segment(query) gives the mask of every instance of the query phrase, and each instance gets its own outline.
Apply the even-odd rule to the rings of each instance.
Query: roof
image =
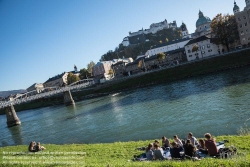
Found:
[[[211,39],[206,36],[202,36],[200,37],[199,37],[195,39],[190,40],[185,46],[196,43],[202,41],[209,39]]]
[[[53,77],[48,79],[45,83],[49,83],[48,82],[56,80],[63,77],[63,76],[66,72],[61,73],[63,74],[59,74]]]
[[[203,24],[210,23],[211,21],[209,17],[204,16],[202,12],[200,10],[199,12],[199,18],[196,22],[196,27],[197,27]]]
[[[154,46],[152,49],[153,49],[165,46],[177,43],[189,40],[192,38],[185,38],[183,39],[176,39],[178,40],[168,42]]]
[[[239,8],[237,4],[235,3],[237,2],[234,2],[234,6],[233,11],[240,9]]]
[[[145,57],[142,57],[137,59],[131,63],[128,63],[126,66],[137,64],[138,64],[140,60],[145,59]]]

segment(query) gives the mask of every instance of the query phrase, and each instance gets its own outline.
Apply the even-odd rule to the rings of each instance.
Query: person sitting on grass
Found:
[[[162,138],[162,146],[164,150],[169,147],[170,147],[170,143],[168,139],[164,136]]]
[[[189,156],[190,158],[194,156],[196,151],[196,149],[189,139],[187,139],[186,144],[184,146],[184,152],[185,156]]]
[[[32,142],[30,142],[28,149],[28,151],[32,152],[36,152],[36,146],[35,148],[36,144],[33,140]]]
[[[217,148],[215,139],[212,138],[210,133],[207,133],[203,136],[206,138],[205,142],[205,146],[207,149],[209,155],[212,156],[216,156],[218,154],[218,150]]]
[[[36,152],[37,151],[45,150],[46,148],[43,146],[41,146],[40,142],[37,142],[36,148]]]
[[[151,142],[146,149],[146,156],[147,160],[153,160],[154,156],[153,145]]]
[[[164,160],[163,153],[164,155],[164,152],[162,148],[161,148],[159,144],[155,143],[154,146],[154,150],[155,148],[154,153],[154,160],[159,160],[157,159],[161,160]]]
[[[180,152],[182,151],[182,147],[181,147],[175,142],[173,142],[171,143],[172,147],[170,149],[170,153],[172,158],[174,159],[175,158],[181,158]]]
[[[191,142],[192,145],[196,147],[197,144],[198,146],[198,141],[197,140],[190,131],[188,134],[188,138]]]
[[[181,140],[179,139],[177,135],[172,136],[174,137],[174,141],[176,142],[179,147],[183,147],[183,144]]]
[[[205,146],[205,141],[203,139],[199,139],[199,146],[198,147],[199,151],[203,154],[208,154],[207,148]]]

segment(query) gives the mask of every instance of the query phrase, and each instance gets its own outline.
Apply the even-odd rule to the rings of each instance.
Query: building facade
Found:
[[[184,46],[192,39],[188,38],[185,38],[181,39],[165,43],[158,45],[149,50],[145,53],[145,56],[151,57],[149,56],[157,55],[159,53],[163,53],[172,51],[177,49],[184,48]]]
[[[30,86],[30,87],[26,89],[27,91],[28,92],[36,90],[37,93],[41,93],[44,89],[44,85],[41,83],[36,83]]]
[[[245,0],[246,6],[243,11],[240,11],[240,9],[236,3],[237,2],[234,2],[233,13],[234,11],[235,18],[238,25],[238,30],[240,38],[240,41],[241,45],[248,45],[250,42],[250,0]]]
[[[212,56],[213,55],[220,54],[224,53],[225,49],[225,48],[223,45],[219,44],[217,39],[208,37],[206,36],[201,36],[201,37],[194,39],[188,42],[185,46],[185,50],[187,58],[187,61],[190,61],[203,58],[206,57]],[[195,46],[198,49],[194,49]]]
[[[67,85],[67,78],[68,74],[69,73],[65,72],[61,74],[59,74],[57,75],[51,78],[50,78],[45,82],[43,84],[45,88],[48,87],[55,87],[59,88],[57,87],[62,87],[66,85]]]

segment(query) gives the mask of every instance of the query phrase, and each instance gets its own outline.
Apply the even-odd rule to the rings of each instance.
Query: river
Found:
[[[186,138],[188,132],[193,132],[194,136],[199,137],[203,137],[204,133],[209,132],[213,135],[236,135],[238,130],[241,126],[250,125],[250,71],[249,67],[237,69],[206,76],[202,76],[154,86],[136,89],[130,91],[122,92],[103,97],[77,102],[75,106],[67,106],[62,105],[18,112],[17,114],[23,125],[8,128],[6,124],[6,115],[0,115],[0,146],[17,145],[24,144],[28,145],[30,141],[39,141],[42,143],[65,144],[74,143],[105,143],[123,141],[133,141],[151,139],[159,139],[164,135],[171,139],[176,134],[181,138]]]

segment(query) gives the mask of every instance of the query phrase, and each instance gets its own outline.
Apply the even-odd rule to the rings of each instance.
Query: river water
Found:
[[[24,144],[28,145],[30,141],[39,141],[42,143],[65,144],[70,143],[101,143],[121,141],[131,141],[160,138],[164,135],[170,138],[176,134],[181,138],[186,138],[188,132],[193,132],[194,136],[199,137],[203,137],[204,133],[209,132],[213,135],[234,135],[241,126],[250,125],[250,67],[245,67],[239,69],[193,78],[163,84],[114,94],[108,96],[77,102],[75,106],[67,106],[62,105],[18,112],[17,114],[23,125],[9,128],[6,125],[6,119],[5,115],[0,115],[0,146],[17,145]]]

